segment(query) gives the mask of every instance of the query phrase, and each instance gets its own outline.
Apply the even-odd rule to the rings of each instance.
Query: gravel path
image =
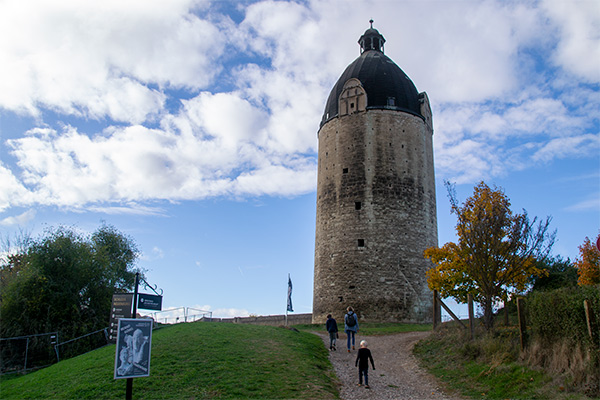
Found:
[[[442,390],[442,386],[434,377],[419,367],[418,362],[412,354],[412,349],[415,343],[428,336],[431,332],[413,332],[382,336],[356,336],[356,350],[361,339],[367,340],[369,349],[371,350],[376,370],[369,369],[369,382],[371,389],[357,386],[358,382],[358,368],[354,366],[358,350],[348,353],[346,347],[346,335],[340,332],[337,344],[337,351],[330,351],[330,360],[341,383],[340,395],[343,400],[372,399],[384,400],[389,399],[413,399],[422,400],[429,399],[458,400],[463,398]],[[319,333],[327,348],[329,347],[329,339],[327,334]]]

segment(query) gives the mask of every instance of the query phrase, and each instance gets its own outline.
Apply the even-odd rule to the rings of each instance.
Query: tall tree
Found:
[[[546,274],[535,278],[531,291],[552,290],[567,287],[577,287],[577,270],[569,258],[563,259],[559,256],[555,257],[550,257],[546,260],[537,260],[538,268],[546,271]]]
[[[454,297],[458,302],[465,303],[469,294],[473,295],[474,300],[480,303],[484,312],[484,324],[489,331],[493,326],[493,307],[496,302],[507,299],[511,294],[524,291],[534,277],[544,273],[537,265],[536,260],[543,259],[547,256],[554,242],[555,232],[549,233],[550,217],[538,222],[537,217],[530,221],[525,210],[520,214],[514,214],[510,208],[510,200],[501,189],[488,187],[483,181],[474,188],[474,193],[461,206],[458,202],[454,186],[447,181],[446,185],[451,205],[451,212],[457,216],[456,232],[458,239],[457,243],[449,242],[440,248],[434,247],[427,249],[424,254],[437,266],[428,271],[428,284],[431,290],[439,290],[441,297]]]
[[[582,286],[600,284],[600,250],[592,243],[588,237],[586,237],[583,244],[579,248],[580,257],[575,262],[575,267],[577,268],[578,278],[578,284]],[[600,235],[599,233],[599,237],[596,238],[596,242],[598,242]]]
[[[13,336],[55,331],[61,331],[61,337],[71,337],[106,327],[109,318],[111,297],[115,291],[120,292],[131,289],[134,283],[135,267],[138,251],[133,240],[117,231],[114,227],[103,225],[90,236],[79,233],[71,228],[61,227],[47,230],[43,236],[30,242],[26,249],[9,259],[19,260],[19,273],[11,277],[4,287],[0,304],[2,323],[0,330],[2,336]],[[8,267],[4,265],[2,269],[9,271]]]
[[[17,277],[22,269],[24,264],[24,254],[31,243],[31,237],[30,233],[20,229],[19,232],[12,235],[4,236],[0,235],[0,302],[5,289],[15,277]]]

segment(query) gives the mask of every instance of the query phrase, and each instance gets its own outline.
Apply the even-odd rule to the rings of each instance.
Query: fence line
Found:
[[[60,361],[61,357],[60,347],[69,344],[73,343],[104,331],[104,344],[98,346],[93,343],[88,343],[82,352],[75,351],[73,356],[80,355],[104,346],[108,343],[108,327],[62,342],[58,341],[58,332],[53,332],[20,336],[7,338],[0,338],[0,343],[8,343],[8,346],[2,346],[2,362],[0,370],[0,374],[13,373],[21,372],[45,367]],[[50,336],[49,342],[44,343],[35,342],[32,349],[29,342],[34,338],[44,337],[45,336]],[[17,341],[19,340],[25,340],[25,349],[19,348],[18,344],[11,345],[12,341]],[[32,366],[28,365],[30,361],[35,365],[36,357],[38,362],[41,360],[43,365],[36,365]],[[55,355],[50,358],[47,352],[52,349]],[[15,358],[20,360],[23,356],[23,362],[19,364],[13,361]],[[63,350],[62,354],[66,353]]]
[[[50,332],[44,333],[5,338],[0,338],[0,343],[4,344],[0,348],[0,373],[3,374],[7,371],[14,369],[12,372],[26,371],[32,369],[44,367],[51,364],[52,362],[47,353],[44,356],[44,351],[39,351],[45,349],[51,349],[53,344],[57,343],[58,337],[58,332]],[[31,361],[35,363],[36,358],[45,364],[41,366],[28,367],[28,362]],[[40,343],[37,338],[49,337],[49,342],[47,347]],[[18,340],[25,340],[25,349],[19,348]],[[29,346],[31,341],[33,341],[33,347]],[[16,362],[23,357],[20,363]],[[33,355],[30,354],[30,350]]]
[[[57,343],[54,347],[56,352],[57,358],[57,362],[60,361],[59,350],[59,346],[67,344],[90,336],[103,331],[104,333],[105,339],[107,344],[109,343],[108,338],[108,327],[106,327],[90,333],[80,336],[76,338],[65,341],[61,343]]]
[[[175,307],[177,308],[166,309],[161,311],[157,311],[143,316],[148,317],[152,317],[156,323],[160,323],[163,319],[165,324],[170,324],[169,320],[174,321],[170,323],[179,323],[182,318],[183,322],[194,322],[197,317],[206,318],[204,317],[212,318],[212,311],[198,309],[190,307]],[[171,315],[164,317],[159,317],[159,314],[163,314],[167,313]],[[200,313],[190,314],[190,310],[197,311]],[[179,314],[175,314],[175,312],[179,312]],[[190,318],[194,318],[191,321]]]

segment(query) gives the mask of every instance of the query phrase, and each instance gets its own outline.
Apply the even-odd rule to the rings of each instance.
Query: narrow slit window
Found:
[[[362,203],[360,202],[355,202],[355,210],[361,210],[362,206]]]

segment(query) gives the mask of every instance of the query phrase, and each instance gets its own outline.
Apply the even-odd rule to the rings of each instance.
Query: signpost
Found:
[[[114,379],[127,379],[126,386],[126,400],[132,400],[133,378],[150,376],[150,356],[152,331],[154,319],[136,319],[137,308],[156,310],[162,310],[162,296],[142,278],[143,283],[154,291],[156,295],[138,293],[140,275],[136,273],[134,294],[114,294],[110,322],[110,340],[117,343],[115,356]]]

